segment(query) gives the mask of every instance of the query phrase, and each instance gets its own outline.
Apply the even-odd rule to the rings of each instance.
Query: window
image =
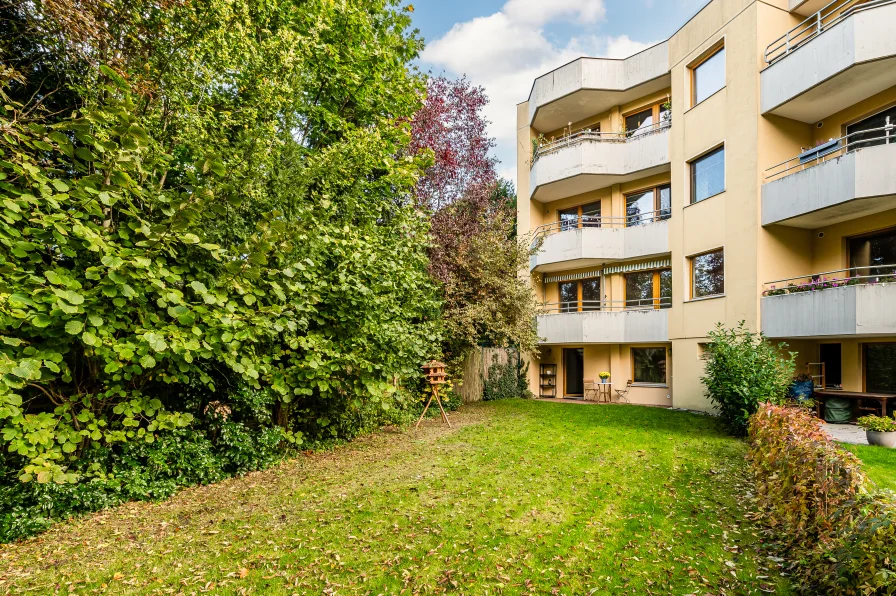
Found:
[[[870,343],[864,345],[865,392],[896,393],[896,343]]]
[[[881,129],[888,126],[896,125],[896,106],[873,115],[847,127],[847,134],[851,135],[848,141],[854,149],[896,142],[896,129],[884,130],[870,130],[874,129]],[[861,133],[867,130],[872,132]]]
[[[564,282],[559,283],[560,303],[560,312],[596,311],[601,309],[601,300],[600,277],[585,279],[580,281]]]
[[[632,368],[633,366],[632,379],[634,383],[666,384],[666,347],[655,347],[653,348],[631,348]]]
[[[667,184],[626,196],[626,226],[630,227],[670,218],[671,212],[671,186]]]
[[[635,137],[664,128],[668,125],[671,119],[670,101],[668,98],[664,102],[655,104],[651,106],[639,109],[638,111],[623,115],[626,135],[628,137]]]
[[[896,228],[859,237],[851,238],[848,241],[850,276],[867,276],[892,275],[896,270],[896,241]]]
[[[560,231],[565,231],[582,227],[600,227],[601,221],[601,202],[597,201],[589,204],[558,210],[560,225]]]
[[[671,270],[663,270],[645,271],[625,274],[626,300],[626,308],[669,308],[671,304],[672,293],[671,276]]]
[[[690,163],[691,175],[691,204],[696,203],[725,191],[725,152],[723,146]]]
[[[691,257],[691,266],[692,280],[691,299],[720,295],[724,293],[724,251],[720,249]]]
[[[692,105],[697,105],[724,87],[726,78],[725,61],[725,48],[721,47],[707,58],[697,63],[692,69]]]

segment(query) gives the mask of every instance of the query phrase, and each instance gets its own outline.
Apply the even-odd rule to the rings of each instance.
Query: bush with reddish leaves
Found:
[[[763,521],[787,550],[790,560],[796,561],[797,585],[802,593],[858,595],[896,594],[896,502],[890,492],[875,492],[861,468],[861,462],[851,453],[839,447],[823,430],[821,422],[804,409],[764,404],[750,420],[749,431],[751,464],[756,478],[759,504],[764,514]]]

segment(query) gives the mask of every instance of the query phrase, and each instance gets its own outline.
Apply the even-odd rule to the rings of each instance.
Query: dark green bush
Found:
[[[505,364],[500,364],[496,353],[492,357],[492,363],[488,370],[488,375],[483,380],[483,401],[491,401],[496,400],[528,397],[529,393],[527,379],[528,363],[522,363],[520,358],[512,353]]]
[[[763,402],[781,403],[785,401],[792,383],[796,354],[790,351],[788,359],[780,356],[787,346],[783,343],[774,347],[762,334],[749,331],[742,320],[736,328],[729,329],[720,324],[708,334],[710,340],[705,349],[706,364],[705,373],[701,380],[705,387],[707,395],[732,433],[738,436],[745,436],[750,418]]]

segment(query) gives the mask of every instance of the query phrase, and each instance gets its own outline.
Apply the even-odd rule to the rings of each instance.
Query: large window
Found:
[[[691,298],[700,298],[724,294],[724,251],[720,249],[691,257],[691,275],[692,279]]]
[[[723,146],[690,163],[691,177],[691,204],[696,203],[725,191],[725,152]]]
[[[600,278],[596,278],[590,278],[579,281],[563,282],[559,283],[560,303],[560,312],[592,311],[601,309],[601,301]]]
[[[671,270],[662,270],[646,271],[630,273],[625,275],[626,298],[626,308],[667,308],[671,306],[672,293],[671,276]]]
[[[896,124],[896,106],[895,106],[848,126],[847,131],[849,138],[850,149],[855,149],[896,142],[896,130],[885,128]]]
[[[632,379],[634,383],[666,384],[666,347],[652,347],[650,348],[631,348],[632,368]]]
[[[671,118],[670,103],[668,100],[666,102],[660,103],[647,107],[636,112],[624,115],[626,136],[630,137],[634,137],[657,130],[659,124],[668,123]]]
[[[670,218],[671,213],[671,186],[667,184],[626,196],[626,225],[630,227]]]
[[[848,242],[851,276],[869,276],[892,275],[896,269],[892,266],[896,265],[896,228],[859,237],[851,238]]]
[[[890,393],[896,393],[896,343],[870,343],[864,345],[865,385],[865,390],[869,392]]]
[[[701,61],[692,67],[692,105],[697,105],[718,91],[725,86],[726,73],[725,62],[725,48],[721,47],[707,58]]]
[[[600,227],[601,221],[601,203],[598,201],[593,203],[559,210],[560,230],[564,231],[581,227]]]

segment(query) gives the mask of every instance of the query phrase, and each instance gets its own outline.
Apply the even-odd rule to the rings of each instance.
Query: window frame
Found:
[[[651,273],[653,309],[658,310],[663,308],[661,292],[661,278],[662,272],[667,271],[671,272],[671,267],[663,267],[661,268],[627,272],[623,274],[623,291],[625,307],[627,311],[630,307],[628,303],[628,279],[629,275]],[[670,308],[673,296],[670,293],[669,299],[670,303],[664,308]],[[641,304],[635,307],[635,309],[642,309]],[[649,307],[643,307],[644,310],[649,309]],[[649,300],[639,298],[636,300]]]
[[[891,345],[896,344],[894,341],[870,341],[861,343],[862,349],[861,353],[862,359],[861,365],[862,381],[862,388],[863,392],[869,392],[890,394],[890,391],[873,390],[869,390],[867,384],[868,357],[867,356],[868,347],[874,345]],[[891,393],[896,396],[896,390]]]
[[[590,312],[603,310],[603,298],[604,286],[600,276],[595,276],[585,278],[558,282],[558,296],[559,310],[561,314],[576,312]],[[597,280],[598,284],[600,299],[600,304],[596,307],[587,308],[583,303],[583,283],[587,282]],[[576,300],[567,302],[563,300],[561,286],[564,284],[574,284],[576,289]],[[567,308],[566,304],[570,304]]]
[[[668,387],[669,372],[668,367],[669,351],[667,346],[631,346],[629,350],[630,368],[631,378],[633,386],[658,387]],[[664,350],[665,377],[662,382],[650,381],[637,381],[635,378],[635,350],[655,350],[660,349]]]
[[[721,52],[726,50],[725,38],[724,37],[718,41],[706,50],[695,60],[690,63],[688,67],[688,73],[690,93],[689,94],[691,108],[696,107],[723,89],[727,86],[727,51],[724,60],[723,82],[721,86],[701,100],[697,102],[697,69]]]
[[[568,228],[561,226],[561,231],[568,231],[572,229],[580,229],[584,227],[601,227],[602,221],[592,223],[587,226],[584,225],[582,220],[584,212],[583,211],[584,207],[588,207],[594,205],[599,205],[601,214],[597,217],[602,220],[603,216],[603,199],[599,199],[586,203],[557,209],[557,222],[562,223],[562,212],[568,212],[574,209],[577,211],[577,222],[575,226],[571,226]]]
[[[694,254],[687,257],[688,262],[689,290],[688,301],[697,301],[710,299],[724,297],[726,288],[725,279],[727,277],[726,262],[724,255],[725,251],[723,247],[713,249]],[[720,293],[709,294],[702,296],[695,296],[695,263],[697,258],[718,252],[722,253],[722,287]]]
[[[627,129],[625,122],[629,117],[648,110],[652,111],[653,126],[658,127],[661,122],[662,106],[671,101],[671,96],[667,96],[667,97],[657,102],[649,103],[628,111],[621,113],[621,117],[623,125],[626,129],[626,138],[630,138],[637,135],[632,135]]]
[[[727,191],[727,150],[726,143],[723,142],[691,159],[687,163],[688,168],[689,192],[689,205],[693,205],[697,204],[724,193]],[[708,196],[696,201],[696,190],[695,167],[697,163],[714,155],[719,152],[723,152],[722,163],[722,190]]]
[[[625,217],[625,227],[635,227],[649,223],[654,223],[658,221],[664,221],[671,218],[671,197],[672,191],[671,181],[657,185],[645,187],[639,190],[631,191],[623,194],[626,212]],[[628,224],[630,220],[627,213],[628,207],[628,198],[637,195],[642,195],[648,192],[653,192],[653,214],[649,221],[633,225]],[[662,210],[661,203],[661,191],[665,188],[669,189],[670,202],[669,213],[667,217],[658,220],[656,214]]]

